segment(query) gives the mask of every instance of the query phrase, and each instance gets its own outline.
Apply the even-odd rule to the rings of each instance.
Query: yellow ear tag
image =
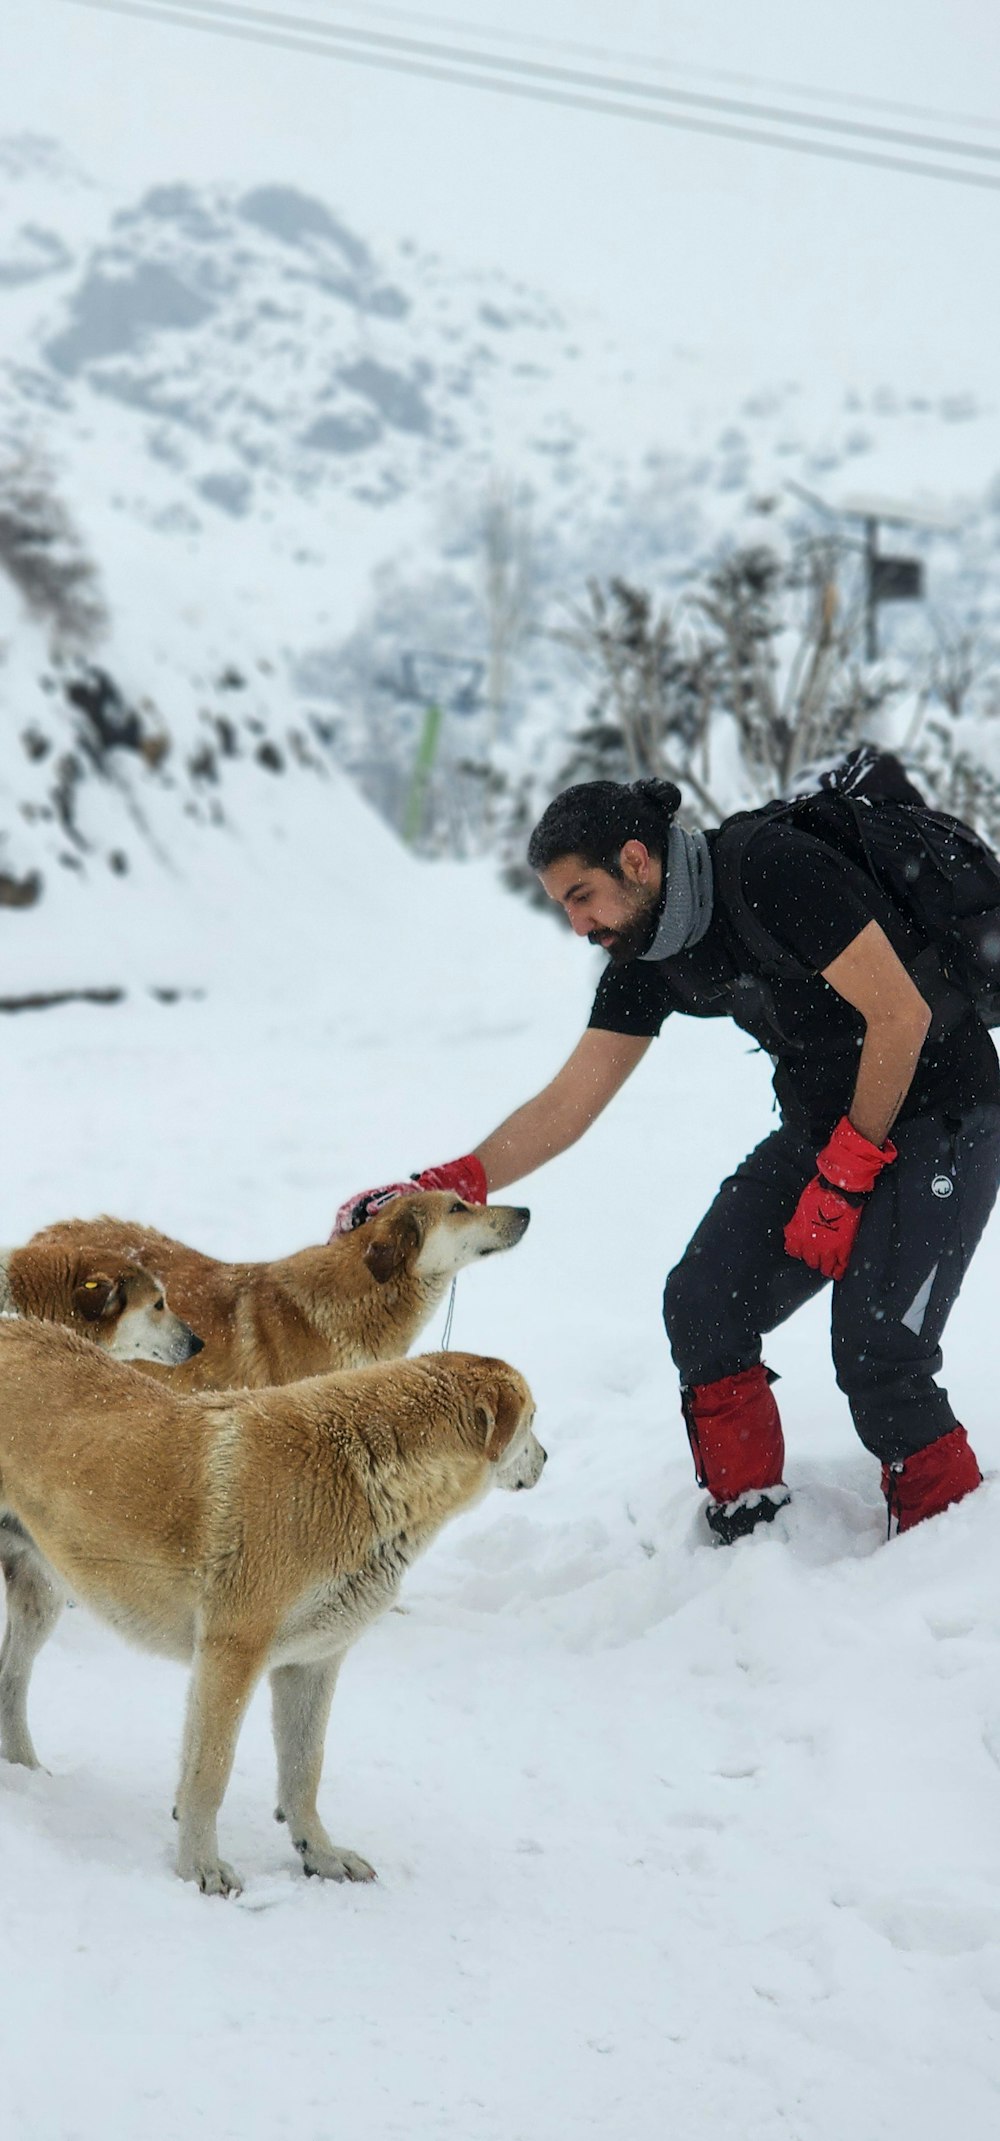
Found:
[[[99,1282],[93,1281],[84,1282],[84,1290],[97,1290],[98,1288]]]

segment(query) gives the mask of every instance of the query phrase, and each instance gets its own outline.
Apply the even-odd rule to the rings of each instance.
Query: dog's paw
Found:
[[[226,1862],[221,1860],[198,1867],[197,1878],[202,1893],[208,1895],[240,1895],[243,1885],[236,1871]]]
[[[50,1774],[39,1761],[30,1742],[16,1741],[0,1748],[0,1758],[14,1766],[18,1766],[41,1773]]]
[[[307,1875],[336,1881],[369,1882],[378,1879],[376,1871],[365,1859],[352,1851],[332,1846],[317,1846],[304,1838],[296,1841],[295,1846]]]
[[[205,1860],[194,1861],[191,1866],[178,1869],[182,1878],[195,1882],[203,1894],[227,1896],[241,1894],[243,1884],[232,1866],[221,1860]]]

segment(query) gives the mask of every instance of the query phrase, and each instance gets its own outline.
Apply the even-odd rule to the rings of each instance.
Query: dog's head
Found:
[[[465,1353],[439,1356],[459,1377],[466,1400],[467,1414],[475,1440],[493,1469],[493,1484],[513,1492],[537,1485],[548,1456],[534,1434],[535,1404],[530,1388],[522,1374],[503,1360]]]
[[[110,1276],[104,1270],[87,1268],[76,1276],[72,1291],[73,1320],[86,1336],[103,1347],[111,1356],[121,1360],[145,1360],[175,1367],[203,1349],[203,1341],[168,1307],[160,1281],[137,1263],[129,1263]]]
[[[363,1258],[372,1276],[380,1285],[405,1272],[435,1282],[446,1282],[465,1266],[517,1244],[531,1220],[528,1208],[472,1204],[446,1191],[420,1192],[397,1197],[360,1230],[364,1243]]]

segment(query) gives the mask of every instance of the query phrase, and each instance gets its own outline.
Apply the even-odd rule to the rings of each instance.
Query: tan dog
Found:
[[[47,1319],[76,1330],[114,1359],[131,1362],[145,1360],[173,1369],[201,1351],[201,1339],[167,1307],[159,1280],[133,1261],[118,1269],[113,1257],[105,1271],[95,1271],[92,1259],[75,1262],[60,1251],[42,1252],[31,1263],[31,1288],[19,1287],[16,1313]],[[15,1515],[0,1508],[0,1564],[6,1585],[7,1621],[0,1656],[0,1752],[9,1760],[37,1766],[26,1717],[27,1687],[34,1658],[59,1616],[63,1602],[61,1591],[32,1538]],[[4,1291],[0,1254],[0,1311],[6,1321],[16,1306],[9,1287]]]
[[[105,1620],[141,1647],[193,1662],[178,1795],[178,1872],[212,1894],[239,1889],[237,1875],[218,1857],[216,1822],[246,1704],[263,1671],[271,1677],[280,1808],[306,1871],[336,1879],[372,1879],[368,1862],[331,1842],[316,1811],[325,1729],[340,1663],[351,1642],[391,1604],[404,1571],[449,1517],[475,1502],[492,1483],[515,1489],[535,1484],[546,1458],[532,1431],[534,1404],[524,1379],[504,1362],[461,1353],[437,1354],[259,1391],[178,1396],[56,1326],[10,1319],[0,1322],[0,1503],[24,1523],[60,1577]],[[46,1616],[29,1583],[9,1601],[18,1660],[38,1649],[19,1630]],[[19,1688],[10,1675],[0,1721],[25,1715],[27,1678]],[[33,1760],[29,1753],[3,1745],[10,1759]]]
[[[22,1263],[23,1251],[0,1251],[0,1314],[28,1316],[63,1324],[102,1347],[118,1360],[154,1362],[172,1369],[202,1352],[202,1341],[181,1317],[166,1306],[162,1278],[152,1275],[128,1250],[112,1251],[101,1260],[89,1254],[75,1257],[59,1247],[43,1248]],[[16,1276],[8,1270],[12,1260],[18,1266]]]
[[[204,1341],[204,1351],[169,1378],[175,1390],[269,1386],[404,1355],[443,1299],[452,1278],[465,1266],[518,1243],[531,1219],[526,1208],[470,1205],[448,1192],[421,1192],[399,1198],[354,1233],[272,1262],[231,1264],[212,1259],[148,1228],[110,1218],[60,1222],[35,1235],[25,1247],[4,1253],[11,1304],[36,1314],[35,1258],[64,1254],[73,1270],[105,1267],[133,1256],[158,1272],[173,1307],[189,1321]]]

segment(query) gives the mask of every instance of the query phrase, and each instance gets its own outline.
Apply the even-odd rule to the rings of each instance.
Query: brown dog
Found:
[[[212,1894],[239,1889],[238,1877],[218,1856],[216,1822],[246,1704],[261,1673],[270,1672],[280,1811],[307,1872],[337,1879],[372,1879],[368,1862],[331,1842],[315,1810],[325,1728],[341,1659],[361,1631],[391,1604],[405,1569],[449,1517],[475,1502],[491,1484],[527,1488],[537,1481],[546,1457],[532,1431],[534,1404],[524,1379],[504,1362],[451,1352],[322,1377],[276,1389],[185,1396],[155,1385],[63,1328],[10,1318],[0,1322],[0,1503],[24,1523],[59,1576],[104,1619],[136,1644],[193,1662],[178,1795],[178,1872]],[[9,1602],[23,1686],[9,1672],[0,1722],[25,1711],[27,1677],[46,1607],[30,1590]],[[3,1745],[9,1759],[34,1760],[30,1751]]]
[[[134,1257],[157,1272],[174,1308],[189,1321],[205,1343],[198,1357],[170,1374],[173,1388],[186,1390],[267,1387],[313,1375],[403,1356],[439,1305],[454,1275],[465,1266],[518,1243],[531,1217],[525,1208],[470,1205],[449,1192],[421,1192],[401,1197],[352,1234],[271,1262],[231,1264],[215,1260],[141,1225],[108,1218],[57,1223],[36,1234],[25,1247],[5,1252],[7,1284],[13,1307],[39,1314],[36,1258],[64,1254],[72,1271],[105,1269]]]
[[[99,1345],[119,1360],[155,1362],[172,1370],[202,1352],[202,1341],[180,1316],[167,1307],[161,1277],[152,1275],[128,1250],[111,1250],[100,1260],[87,1253],[76,1256],[55,1245],[27,1257],[23,1251],[0,1251],[0,1312],[61,1323]]]

